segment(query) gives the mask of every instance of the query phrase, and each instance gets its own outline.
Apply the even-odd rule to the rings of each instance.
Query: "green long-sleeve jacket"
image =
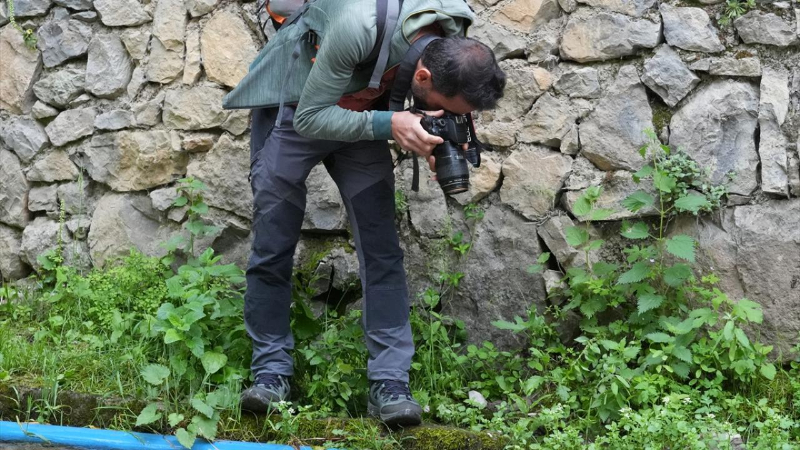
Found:
[[[303,30],[295,25],[283,26],[261,51],[251,64],[248,73],[233,91],[224,97],[223,106],[228,109],[273,107],[279,105],[282,87],[285,104],[297,104],[293,125],[298,133],[311,138],[344,141],[391,139],[391,111],[350,111],[336,105],[342,96],[367,88],[374,65],[357,70],[357,66],[368,57],[376,41],[376,0],[316,0],[303,15],[305,22],[318,37],[320,47],[318,51],[310,44],[304,43],[291,75],[286,77],[292,59],[291,55]],[[387,68],[398,65],[410,46],[410,41],[419,29],[437,21],[447,36],[462,34],[474,19],[474,15],[464,0],[405,0],[399,15],[398,26],[391,38],[390,53]]]

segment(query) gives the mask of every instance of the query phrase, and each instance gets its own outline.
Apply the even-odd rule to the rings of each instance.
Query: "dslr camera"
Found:
[[[421,121],[422,127],[430,134],[443,138],[444,142],[436,146],[433,151],[436,173],[438,181],[445,194],[450,195],[466,191],[469,187],[469,171],[467,162],[478,168],[480,164],[480,156],[479,147],[473,135],[474,131],[470,118],[466,115],[461,115],[445,112],[444,116],[438,117],[424,115]],[[467,151],[462,150],[463,144],[470,144]]]

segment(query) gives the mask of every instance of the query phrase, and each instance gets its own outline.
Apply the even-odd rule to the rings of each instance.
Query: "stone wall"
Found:
[[[800,123],[800,8],[789,2],[765,2],[729,26],[719,27],[722,0],[702,0],[698,3],[645,0],[477,0],[472,4],[480,18],[471,33],[493,47],[510,80],[499,109],[479,115],[479,135],[495,150],[485,155],[483,166],[473,172],[470,192],[446,199],[435,181],[423,181],[420,193],[410,192],[410,163],[397,167],[397,186],[406,201],[397,217],[413,294],[436,285],[440,271],[465,273],[458,290],[445,295],[444,310],[465,320],[474,339],[491,338],[509,346],[509,336],[495,332],[489,321],[524,314],[531,304],[545,308],[545,279],[524,270],[544,251],[552,252],[563,269],[582,262],[581,256],[566,244],[563,230],[575,220],[570,211],[581,192],[592,184],[605,186],[600,204],[619,208],[619,201],[636,188],[629,174],[643,164],[636,151],[644,141],[643,129],[654,128],[665,143],[681,147],[710,170],[713,180],[726,183],[726,173],[735,171],[726,208],[714,218],[682,221],[677,228],[700,238],[703,267],[719,274],[730,293],[759,301],[766,311],[762,337],[786,353],[800,332]],[[239,81],[263,43],[254,20],[255,3],[223,0],[16,0],[17,22],[38,34],[37,50],[28,49],[0,6],[0,275],[16,280],[40,268],[36,256],[57,243],[59,204],[65,204],[66,229],[62,231],[69,261],[80,266],[102,265],[135,247],[154,256],[164,252],[157,244],[180,232],[187,210],[172,206],[178,177],[194,176],[208,184],[209,218],[221,231],[205,240],[229,260],[244,266],[248,255],[252,196],[248,182],[249,112],[221,110],[221,97]],[[308,180],[309,198],[298,262],[323,249],[326,255],[316,268],[321,297],[358,298],[357,261],[347,234],[347,221],[338,192],[322,167],[317,167]],[[460,231],[474,243],[466,261],[459,262],[445,239]],[[486,212],[482,221],[466,218],[463,206],[473,202]],[[621,210],[598,233],[613,233],[615,222],[631,215]]]

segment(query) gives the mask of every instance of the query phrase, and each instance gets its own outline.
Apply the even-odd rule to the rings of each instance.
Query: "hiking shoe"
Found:
[[[390,427],[401,426],[419,425],[421,421],[422,407],[412,398],[408,383],[392,380],[380,380],[371,382],[369,396],[368,412],[370,416],[378,418]]]
[[[274,409],[275,404],[288,400],[290,391],[290,385],[287,377],[276,374],[259,374],[252,386],[244,391],[241,396],[241,409],[259,413],[264,413]]]

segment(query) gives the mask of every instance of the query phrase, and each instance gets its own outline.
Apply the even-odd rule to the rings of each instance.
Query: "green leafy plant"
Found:
[[[722,26],[728,26],[737,18],[743,15],[750,10],[756,7],[756,4],[755,0],[726,0],[725,9],[719,20],[719,24]]]
[[[403,190],[396,190],[394,195],[395,197],[395,213],[397,217],[403,217],[407,212],[409,207],[407,198]]]
[[[24,43],[29,49],[34,50],[36,49],[37,41],[38,40],[32,29],[24,29],[17,23],[15,19],[14,4],[14,0],[6,0],[6,4],[8,13],[8,18],[10,25],[20,32],[23,38]]]
[[[750,449],[796,449],[800,434],[800,360],[781,366],[766,359],[771,350],[754,339],[762,316],[760,305],[746,299],[733,300],[718,288],[719,280],[713,273],[699,273],[695,266],[697,242],[690,236],[671,232],[670,225],[678,215],[711,213],[724,199],[725,189],[707,182],[707,173],[685,154],[663,146],[651,135],[651,143],[641,150],[647,164],[633,176],[643,187],[623,201],[623,207],[648,217],[622,223],[620,233],[625,244],[619,252],[610,249],[591,225],[616,211],[597,207],[603,193],[601,187],[588,188],[572,209],[585,224],[566,230],[567,241],[584,253],[586,265],[571,268],[549,298],[532,303],[527,313],[508,320],[482,317],[506,343],[514,341],[514,352],[494,343],[469,341],[464,322],[446,314],[458,297],[483,210],[472,203],[463,209],[469,234],[448,232],[435,244],[445,260],[412,307],[410,318],[416,349],[411,369],[411,389],[424,408],[426,421],[465,428],[503,439],[507,449],[728,449],[731,435],[740,434]],[[68,265],[70,250],[61,244],[42,261],[46,268],[35,293],[5,283],[0,290],[0,383],[32,383],[44,388],[42,398],[10,396],[18,419],[58,423],[66,410],[60,393],[68,389],[138,400],[147,406],[113,424],[122,429],[146,428],[175,434],[183,446],[241,432],[248,422],[240,419],[238,399],[242,383],[249,374],[250,345],[242,323],[244,274],[208,249],[198,248],[199,237],[216,231],[204,222],[203,184],[189,178],[180,181],[178,207],[188,210],[183,240],[170,242],[165,258],[149,258],[135,251],[87,274]],[[371,420],[357,418],[364,414],[368,382],[360,312],[342,306],[318,309],[312,304],[315,267],[328,251],[321,248],[294,276],[291,321],[296,340],[292,403],[282,404],[262,423],[270,438],[282,443],[380,450],[398,450],[407,444]],[[533,274],[547,269],[551,255],[545,252],[527,270]],[[356,417],[347,422],[330,416]],[[427,448],[412,440],[413,448]]]
[[[696,241],[688,235],[668,235],[667,225],[678,214],[708,211],[718,204],[725,191],[706,182],[697,166],[683,154],[659,143],[651,132],[651,142],[639,152],[651,161],[632,176],[637,183],[649,180],[653,188],[632,193],[621,204],[634,214],[654,210],[658,215],[656,226],[643,221],[623,223],[620,234],[632,243],[622,251],[625,257],[622,264],[592,260],[591,252],[600,248],[605,241],[591,238],[590,222],[608,218],[614,211],[595,207],[602,192],[600,187],[589,188],[576,202],[573,212],[585,221],[586,225],[567,228],[566,235],[568,243],[584,252],[588,265],[568,268],[565,280],[567,287],[553,294],[569,299],[563,310],[577,312],[582,316],[581,328],[584,334],[576,340],[587,348],[580,356],[586,363],[579,371],[578,379],[586,379],[599,370],[603,377],[592,376],[595,383],[593,400],[589,406],[603,420],[615,417],[636,398],[636,387],[629,381],[646,373],[667,373],[682,379],[701,379],[712,376],[747,382],[759,374],[769,379],[775,376],[775,367],[765,359],[771,348],[749,340],[745,332],[747,325],[761,323],[761,306],[746,299],[734,303],[713,285],[719,280],[711,275],[695,280],[691,265],[695,260]],[[543,268],[544,258],[530,269],[537,271]],[[724,326],[718,331],[714,328],[721,322]]]
[[[188,240],[184,235],[176,235],[161,245],[170,253],[163,260],[167,266],[175,261],[175,250],[180,250],[189,255],[195,255],[195,240],[219,231],[219,227],[206,224],[202,216],[208,213],[209,207],[204,201],[202,194],[207,188],[201,181],[190,177],[179,179],[178,191],[179,195],[173,202],[173,206],[187,209],[187,219],[182,226],[189,232]]]

